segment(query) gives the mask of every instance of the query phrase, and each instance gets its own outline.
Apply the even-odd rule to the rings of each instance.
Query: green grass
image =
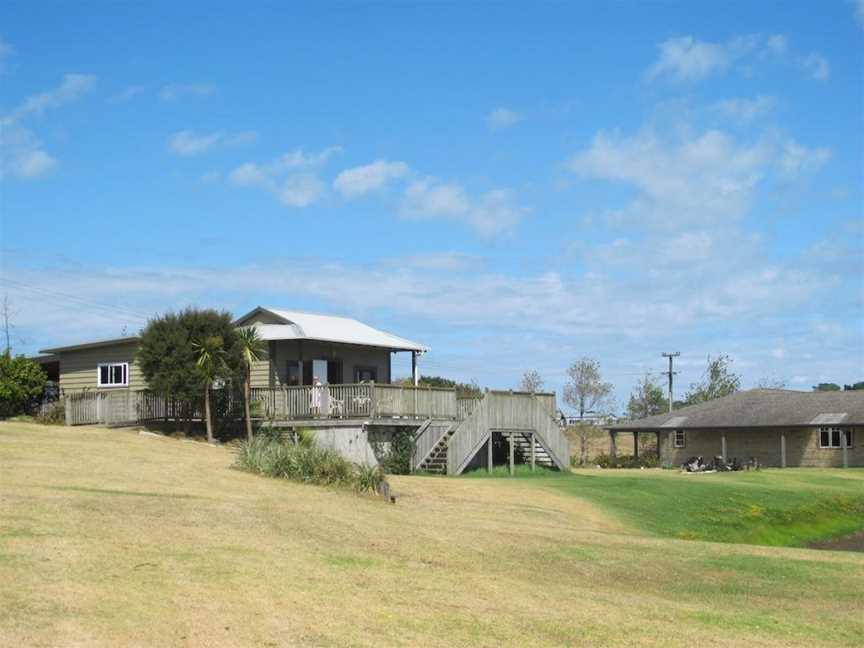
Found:
[[[556,481],[554,487],[573,495],[589,499],[645,530],[657,535],[677,538],[783,546],[800,546],[812,541],[849,534],[864,527],[864,470],[854,469],[840,475],[837,470],[802,469],[692,475],[669,471],[628,471],[623,474],[607,474],[597,476],[583,472],[563,481]]]
[[[802,546],[814,541],[849,534],[864,528],[864,470],[796,469],[690,475],[675,471],[643,470],[578,471],[572,474],[538,470],[533,474],[527,466],[516,466],[516,476],[594,503],[625,522],[657,536],[685,539],[757,544],[775,546]],[[510,477],[507,468],[500,465],[491,475],[484,471],[476,471],[466,475],[471,478],[494,477]]]

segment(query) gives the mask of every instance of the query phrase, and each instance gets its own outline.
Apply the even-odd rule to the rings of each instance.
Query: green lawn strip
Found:
[[[864,471],[854,469],[842,474],[827,470],[792,469],[754,472],[689,475],[668,471],[609,471],[571,474],[542,471],[531,472],[528,467],[518,466],[515,477],[530,480],[533,485],[548,487],[573,496],[586,499],[609,511],[624,522],[653,535],[686,539],[779,546],[803,546],[812,541],[846,535],[864,528]],[[497,467],[491,475],[481,470],[469,474],[473,478],[509,476],[506,467]]]

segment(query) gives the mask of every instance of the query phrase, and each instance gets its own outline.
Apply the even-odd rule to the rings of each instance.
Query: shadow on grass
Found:
[[[103,489],[88,487],[62,486],[45,486],[43,487],[52,490],[78,492],[92,494],[143,497],[171,498],[180,499],[206,499],[200,496],[185,494],[163,493],[140,491],[131,491],[112,489]]]

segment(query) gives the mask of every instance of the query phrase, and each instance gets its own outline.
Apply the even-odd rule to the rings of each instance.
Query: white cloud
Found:
[[[45,175],[56,167],[58,161],[43,149],[42,144],[29,130],[20,127],[12,123],[0,125],[0,177],[12,177],[23,180],[30,180]]]
[[[0,75],[6,72],[7,64],[7,59],[15,53],[15,49],[9,44],[4,41],[0,37]]]
[[[766,44],[767,49],[774,54],[779,55],[785,54],[788,46],[786,38],[782,35],[772,35],[767,39]]]
[[[484,236],[495,236],[509,231],[519,223],[529,210],[516,204],[513,192],[508,189],[498,189],[486,192],[475,198],[470,197],[464,187],[455,183],[443,183],[433,178],[425,178],[411,183],[406,189],[402,207],[403,216],[414,219],[425,219],[446,218],[464,221]]]
[[[218,132],[217,133],[197,135],[191,131],[185,130],[175,133],[169,140],[169,148],[173,153],[183,156],[194,156],[209,151],[224,137],[224,133]]]
[[[236,186],[261,188],[274,194],[281,204],[290,207],[306,207],[316,202],[325,195],[326,187],[314,171],[325,164],[332,157],[342,151],[342,147],[332,146],[315,153],[306,153],[302,148],[298,148],[281,156],[267,164],[246,163],[232,170],[228,176],[229,181]]]
[[[27,97],[8,117],[11,121],[18,121],[29,116],[40,116],[46,111],[77,100],[92,88],[96,81],[96,77],[92,75],[71,73],[64,75],[63,80],[59,86],[51,90]]]
[[[772,97],[766,96],[759,96],[752,99],[742,98],[735,98],[718,101],[710,106],[710,110],[723,115],[733,120],[746,123],[752,121],[758,117],[768,114],[773,110],[776,104],[776,100]]]
[[[519,223],[529,210],[516,204],[514,193],[508,189],[497,189],[481,194],[468,213],[468,222],[483,236],[495,236],[511,230]]]
[[[783,145],[778,159],[781,170],[787,177],[794,177],[804,172],[817,169],[826,163],[831,157],[830,149],[824,148],[809,149],[804,147],[792,140],[787,140]]]
[[[7,115],[0,117],[0,177],[11,177],[23,180],[33,179],[46,175],[58,165],[57,159],[45,150],[41,141],[31,130],[22,126],[21,122],[44,115],[46,112],[77,100],[89,91],[95,83],[96,76],[70,73],[64,76],[60,85],[50,90],[28,97]]]
[[[176,133],[170,137],[168,147],[174,153],[181,156],[193,156],[211,151],[218,146],[226,147],[244,145],[254,142],[257,138],[257,133],[250,131],[243,132],[231,135],[220,131],[208,134],[197,134],[193,131],[185,130]]]
[[[769,133],[752,142],[741,142],[721,131],[711,130],[695,135],[684,133],[664,138],[650,129],[630,137],[599,132],[588,147],[569,160],[570,170],[584,178],[620,182],[636,187],[639,193],[624,209],[611,215],[619,220],[662,229],[675,229],[685,224],[721,225],[741,218],[748,213],[757,187],[767,178],[774,176],[787,180],[801,173],[818,167],[828,159],[830,152],[824,148],[809,149],[792,140]]]
[[[323,196],[325,189],[324,183],[315,175],[308,173],[302,173],[288,176],[284,181],[278,191],[278,196],[279,200],[283,205],[300,208],[308,206],[316,202]]]
[[[505,107],[500,107],[491,111],[487,117],[487,122],[491,130],[497,130],[509,128],[513,126],[524,118],[520,114],[513,110]]]
[[[385,160],[378,160],[369,164],[348,169],[338,174],[333,184],[336,191],[349,198],[357,197],[382,188],[392,180],[401,179],[407,176],[411,171],[405,162],[389,162]]]
[[[174,101],[186,97],[204,97],[212,95],[216,90],[215,86],[211,84],[199,83],[176,83],[164,85],[160,92],[160,98],[164,101]]]
[[[470,202],[466,191],[462,186],[454,183],[441,183],[433,178],[427,178],[410,183],[405,192],[403,207],[403,213],[409,217],[420,218],[443,216],[459,216],[467,213],[470,208]]]
[[[111,96],[108,101],[112,103],[124,103],[141,94],[145,91],[145,87],[141,85],[130,85],[120,92]]]
[[[822,81],[827,81],[830,77],[830,66],[828,60],[820,54],[813,52],[804,57],[799,60],[799,64],[809,77],[815,80]]]
[[[648,69],[647,76],[649,81],[665,75],[676,81],[692,81],[704,79],[713,74],[725,71],[732,63],[755,50],[759,43],[759,37],[755,36],[737,37],[726,43],[712,43],[697,40],[691,36],[684,36],[669,39],[657,45],[660,52],[658,60]]]
[[[698,81],[727,71],[737,65],[743,66],[743,70],[748,73],[752,72],[752,62],[757,61],[778,60],[787,53],[788,45],[787,38],[779,33],[765,37],[758,34],[734,37],[726,42],[713,42],[701,41],[690,35],[670,38],[658,45],[659,53],[657,61],[646,71],[645,76],[648,81],[664,78],[679,82]]]

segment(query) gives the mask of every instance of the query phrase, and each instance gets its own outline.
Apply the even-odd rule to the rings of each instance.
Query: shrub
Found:
[[[642,467],[649,468],[658,467],[658,462],[657,457],[652,455],[640,455],[638,458],[631,455],[617,455],[614,459],[606,454],[601,454],[595,458],[594,463],[601,468],[640,468]]]
[[[38,412],[36,416],[36,422],[45,425],[65,425],[65,403],[60,400],[44,405]]]
[[[409,474],[415,445],[414,432],[409,429],[402,429],[393,432],[390,438],[389,447],[385,442],[370,439],[373,450],[385,474]]]
[[[333,450],[316,446],[311,440],[311,435],[300,432],[297,442],[289,440],[278,440],[262,434],[257,435],[250,441],[243,441],[239,446],[235,466],[240,469],[269,477],[288,479],[300,482],[328,486],[351,486],[358,492],[376,491],[385,480],[383,472],[377,467],[356,466]]]
[[[9,352],[0,354],[0,418],[8,417],[23,413],[32,405],[34,400],[42,395],[46,381],[46,374],[40,365],[29,359],[22,356],[13,357]]]
[[[354,486],[355,491],[362,493],[367,492],[377,493],[386,480],[384,472],[379,466],[360,465],[357,469],[355,477]]]

